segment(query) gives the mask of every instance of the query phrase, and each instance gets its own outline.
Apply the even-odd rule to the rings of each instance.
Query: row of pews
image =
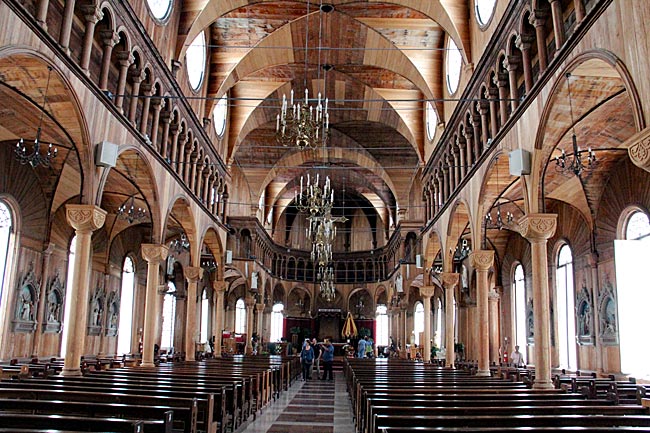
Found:
[[[348,359],[344,370],[358,433],[400,433],[454,431],[471,432],[524,431],[529,432],[570,431],[593,432],[616,431],[650,432],[650,409],[637,403],[621,404],[605,399],[589,399],[582,394],[563,389],[534,390],[522,381],[517,381],[499,376],[478,377],[467,370],[446,369],[434,365],[391,359]]]
[[[238,356],[221,359],[176,363],[150,368],[124,366],[116,368],[88,369],[83,376],[39,375],[17,375],[0,380],[0,432],[32,433],[45,431],[80,432],[222,433],[235,431],[243,423],[254,416],[294,382],[300,373],[299,359],[273,356],[261,356],[249,357]]]

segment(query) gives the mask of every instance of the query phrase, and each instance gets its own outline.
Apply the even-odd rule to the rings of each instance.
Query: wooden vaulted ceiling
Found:
[[[216,99],[226,94],[231,99],[230,130],[225,160],[245,176],[253,204],[265,193],[267,204],[282,208],[289,203],[301,175],[319,170],[322,176],[329,175],[338,191],[345,187],[350,194],[365,197],[385,219],[388,215],[382,209],[406,206],[418,171],[424,162],[425,152],[424,121],[424,101],[442,97],[444,46],[447,32],[464,44],[465,34],[459,39],[457,30],[467,28],[466,23],[457,23],[460,9],[465,21],[471,16],[466,1],[397,2],[306,1],[236,1],[228,6],[215,2],[198,2],[186,6],[181,25],[181,36],[185,25],[189,41],[202,28],[207,29],[210,46],[210,71],[206,117],[211,111]],[[296,98],[304,94],[306,87],[314,98],[318,92],[329,98],[330,129],[331,135],[326,151],[307,152],[308,157],[295,155],[296,149],[279,146],[275,139],[276,118],[282,98],[293,90]]]

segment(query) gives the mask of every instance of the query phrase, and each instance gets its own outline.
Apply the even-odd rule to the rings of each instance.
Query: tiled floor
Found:
[[[335,381],[310,380],[305,382],[299,381],[295,382],[287,392],[283,392],[280,398],[265,408],[255,421],[238,430],[238,433],[354,433],[354,427],[350,402],[345,386],[345,381],[341,372],[334,372]]]

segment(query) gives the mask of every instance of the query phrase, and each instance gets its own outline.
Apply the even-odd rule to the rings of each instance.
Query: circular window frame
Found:
[[[475,18],[480,30],[484,31],[491,23],[494,17],[496,9],[497,0],[492,0],[493,2],[492,7],[489,18],[483,22],[481,19],[479,10],[478,3],[486,0],[474,0],[474,14]]]
[[[436,130],[439,119],[436,109],[430,101],[425,102],[425,125],[427,137],[429,141],[433,141],[436,134]],[[434,122],[431,122],[431,116],[430,118],[431,112],[435,117]]]
[[[215,105],[212,112],[212,121],[214,126],[214,130],[218,138],[222,138],[225,132],[227,123],[228,107],[227,101],[228,101],[227,95],[223,95],[218,101]],[[217,111],[221,106],[226,106],[223,110],[223,117],[219,122],[218,126],[216,117]]]
[[[462,55],[460,51],[455,42],[449,35],[446,42],[445,65],[445,78],[447,90],[449,95],[453,95],[459,91],[462,72]],[[460,61],[458,67],[458,75],[456,79],[455,88],[452,90],[450,82],[450,71],[449,56],[453,49],[452,49],[451,45],[452,43],[458,54]]]
[[[185,67],[188,84],[191,91],[195,93],[199,93],[205,81],[206,70],[207,64],[207,36],[205,30],[202,30],[190,44],[187,49],[185,53]],[[188,52],[194,45],[194,43],[202,36],[203,38],[203,59],[202,61],[203,65],[199,82],[195,88],[192,84],[192,80],[190,78],[190,74],[188,57]]]
[[[168,7],[166,12],[163,17],[157,17],[154,13],[150,3],[153,0],[147,0],[145,1],[147,8],[148,12],[150,16],[156,24],[161,25],[165,25],[169,22],[174,6],[174,0],[168,0]]]

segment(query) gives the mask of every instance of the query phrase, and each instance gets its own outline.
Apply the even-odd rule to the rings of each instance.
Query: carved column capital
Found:
[[[120,41],[119,34],[111,30],[104,30],[100,31],[100,36],[104,46],[108,46],[113,47]]]
[[[445,289],[452,289],[452,290],[457,286],[459,282],[459,278],[460,274],[456,273],[454,273],[444,272],[440,274],[441,276],[441,280]]]
[[[430,298],[434,295],[436,286],[423,286],[419,288],[420,295],[425,298]]]
[[[644,170],[650,172],[650,128],[647,128],[635,135],[628,140],[628,153],[630,158],[635,165]]]
[[[531,241],[544,241],[552,237],[555,232],[557,225],[557,214],[526,214],[519,222],[519,231],[522,236]]]
[[[518,35],[517,35],[515,40],[515,44],[518,49],[522,51],[525,51],[530,49],[534,40],[533,36],[523,33]]]
[[[259,314],[263,313],[265,308],[265,304],[261,303],[257,303],[255,306],[255,308],[258,313]]]
[[[199,281],[202,278],[203,274],[203,268],[199,267],[185,267],[184,269],[184,273],[185,277],[188,281],[190,283],[194,282],[195,283]]]
[[[87,231],[92,232],[100,228],[104,225],[105,219],[107,212],[99,207],[94,205],[88,205],[68,204],[66,207],[66,218],[69,225],[78,231]]]
[[[104,14],[98,6],[94,5],[80,5],[80,9],[83,14],[86,21],[95,24],[103,18]]]
[[[121,66],[127,67],[134,63],[135,59],[135,57],[128,51],[119,51],[116,55],[118,61]]]
[[[245,304],[247,309],[253,309],[256,304],[256,301],[254,297],[250,296],[246,296],[245,299]]]
[[[497,288],[491,288],[488,293],[488,299],[490,302],[494,302],[499,300],[500,296],[499,292],[495,289]]]
[[[472,267],[479,271],[487,271],[493,266],[494,258],[494,250],[477,250],[469,253],[470,263]]]
[[[225,293],[227,286],[227,285],[226,281],[220,281],[218,280],[213,282],[213,288],[216,292],[220,292]]]
[[[155,263],[160,262],[166,259],[168,254],[168,248],[166,245],[152,244],[141,244],[141,254],[144,259],[149,263]]]

